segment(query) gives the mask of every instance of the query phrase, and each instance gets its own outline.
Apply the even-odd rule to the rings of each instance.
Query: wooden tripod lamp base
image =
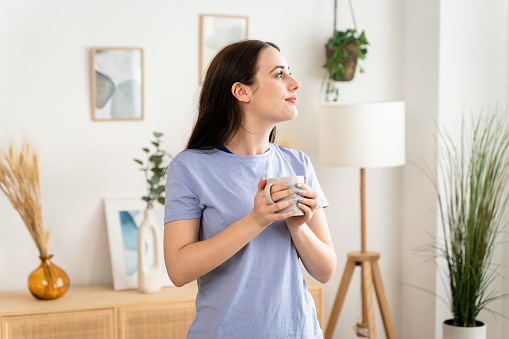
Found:
[[[367,336],[357,334],[372,339],[376,339],[373,292],[373,286],[374,286],[384,325],[387,339],[396,339],[395,334],[386,296],[382,280],[381,272],[378,263],[381,254],[374,252],[349,252],[348,258],[331,314],[325,333],[325,339],[331,339],[354,271],[355,266],[361,266],[361,284],[362,306],[362,314],[363,318],[362,323],[357,324],[357,328],[366,329]]]

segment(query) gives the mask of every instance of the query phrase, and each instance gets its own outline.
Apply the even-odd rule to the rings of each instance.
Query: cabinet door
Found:
[[[309,286],[308,284],[308,289],[310,293],[314,300],[317,314],[317,318],[319,322],[321,328],[324,329],[323,324],[323,289],[321,286],[317,285]]]
[[[2,339],[70,339],[115,339],[115,326],[114,311],[111,307],[107,309],[100,309],[80,311],[37,314],[14,316],[5,316],[1,318],[1,327]]]
[[[178,303],[159,304],[148,306],[119,307],[119,338],[124,339],[141,339],[145,338],[156,339],[160,338],[169,339],[185,339],[187,335],[187,331],[195,316],[195,310],[194,301]]]

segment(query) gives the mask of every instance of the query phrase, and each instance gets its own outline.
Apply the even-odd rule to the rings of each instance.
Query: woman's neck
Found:
[[[269,148],[269,141],[270,131],[261,133],[255,133],[248,131],[241,127],[239,129],[232,139],[224,146],[234,154],[241,155],[255,155],[265,153]]]

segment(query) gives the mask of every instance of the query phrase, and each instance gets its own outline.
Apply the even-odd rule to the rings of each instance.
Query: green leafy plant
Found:
[[[141,149],[147,154],[147,159],[146,163],[138,159],[133,160],[141,166],[140,170],[144,171],[147,185],[147,195],[141,198],[147,203],[147,209],[152,209],[155,201],[156,201],[164,205],[165,201],[164,193],[165,189],[165,180],[167,165],[166,160],[170,160],[172,158],[171,154],[160,148],[163,133],[157,132],[152,132],[156,140],[151,142],[152,146],[156,148],[153,152],[148,148]]]
[[[509,176],[509,131],[505,117],[497,109],[487,114],[482,114],[479,118],[473,119],[470,126],[462,123],[460,146],[456,146],[451,137],[442,128],[439,139],[438,169],[440,181],[431,176],[437,192],[439,212],[444,239],[431,247],[445,263],[450,295],[448,300],[442,299],[447,302],[453,317],[453,326],[474,327],[480,310],[486,310],[506,318],[507,317],[488,308],[489,303],[506,295],[498,295],[490,286],[497,277],[499,267],[492,264],[493,254],[503,227],[503,214],[508,202],[507,187]]]
[[[333,36],[329,40],[326,46],[328,50],[326,63],[322,66],[327,69],[329,73],[329,78],[335,81],[352,80],[345,77],[346,68],[345,62],[351,60],[353,63],[354,69],[358,59],[364,60],[366,58],[368,41],[367,42],[365,31],[363,31],[359,34],[356,29],[348,29],[344,31],[340,31],[336,30]],[[364,69],[360,66],[360,73],[364,73]]]
[[[339,99],[339,92],[336,81],[349,81],[353,79],[357,65],[358,59],[364,60],[366,58],[368,41],[364,30],[359,34],[356,29],[347,29],[344,31],[335,30],[334,34],[329,40],[326,45],[326,53],[327,59],[323,67],[327,69],[328,73],[325,89],[325,100],[335,102]],[[364,69],[359,65],[359,72],[364,74]]]

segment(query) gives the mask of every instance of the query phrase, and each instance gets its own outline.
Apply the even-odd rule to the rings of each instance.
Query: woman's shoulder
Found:
[[[292,148],[286,147],[276,144],[271,144],[272,147],[274,147],[275,153],[281,154],[283,156],[289,159],[294,159],[301,162],[308,163],[309,161],[309,157],[302,151]]]
[[[216,149],[205,150],[201,149],[185,149],[178,153],[173,159],[173,160],[178,162],[185,161],[191,161],[195,159],[198,160],[212,156],[218,152],[218,150]]]

